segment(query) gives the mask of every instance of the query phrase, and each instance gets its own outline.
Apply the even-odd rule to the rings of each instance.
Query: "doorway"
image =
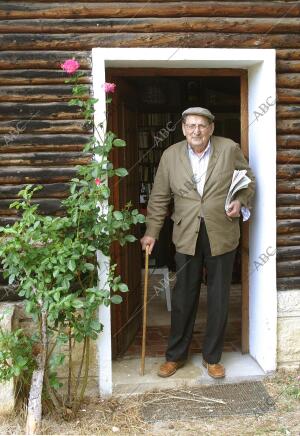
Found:
[[[249,144],[249,162],[256,176],[258,188],[249,229],[249,261],[245,270],[249,269],[249,353],[259,364],[264,371],[276,370],[276,330],[277,316],[276,255],[261,270],[253,271],[253,265],[267,247],[276,248],[276,106],[257,122],[255,112],[264,101],[271,95],[275,101],[276,89],[276,80],[275,67],[276,51],[272,49],[222,49],[182,48],[94,48],[93,53],[93,86],[95,98],[99,98],[95,115],[95,123],[102,122],[105,111],[105,98],[102,85],[106,79],[107,68],[136,68],[142,71],[160,68],[167,70],[177,69],[185,72],[189,69],[210,69],[213,76],[215,69],[228,69],[232,72],[238,69],[244,70],[248,77],[248,100],[241,105],[248,108],[248,119],[241,118],[242,133],[249,132],[245,134]],[[104,330],[99,336],[98,345],[100,392],[103,396],[112,393],[112,366],[109,349],[111,340],[110,329],[110,308],[101,308],[100,315],[104,321]],[[247,259],[243,255],[243,262]],[[262,162],[268,162],[267,166]]]
[[[122,208],[129,200],[143,215],[147,213],[147,203],[161,155],[167,147],[184,139],[181,127],[181,112],[188,107],[195,106],[208,107],[216,117],[214,135],[228,137],[241,144],[245,155],[248,155],[247,131],[245,127],[247,118],[247,75],[245,70],[209,69],[173,70],[163,69],[116,69],[107,69],[107,81],[118,84],[109,115],[109,127],[127,142],[127,148],[115,157],[114,164],[129,169],[129,176],[118,183],[118,192],[114,194],[114,203]],[[121,306],[112,307],[112,335],[113,357],[138,357],[141,346],[141,310],[144,255],[136,241],[135,247],[115,248],[114,255],[121,275],[129,284],[130,292]],[[170,281],[170,295],[175,282],[175,248],[172,242],[172,203],[150,259],[150,283],[149,290],[147,354],[153,357],[164,354],[170,323],[170,314],[165,301],[165,289],[161,284],[168,274]],[[248,252],[248,225],[242,225],[242,235],[234,265],[229,318],[224,350],[231,351],[248,352]],[[195,328],[191,352],[200,352],[206,321],[206,285],[205,280],[200,295],[199,311]],[[145,231],[145,226],[141,225],[136,236],[139,240]]]

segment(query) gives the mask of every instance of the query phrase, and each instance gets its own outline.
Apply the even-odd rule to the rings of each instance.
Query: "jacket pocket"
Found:
[[[174,214],[174,213],[171,215],[171,218],[174,222],[175,224],[179,225],[182,220],[182,217],[179,217]]]

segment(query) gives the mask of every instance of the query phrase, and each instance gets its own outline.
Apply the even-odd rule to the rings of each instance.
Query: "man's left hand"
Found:
[[[230,218],[238,217],[240,216],[241,202],[238,200],[233,200],[229,205],[228,211],[226,212],[227,216],[232,217]]]

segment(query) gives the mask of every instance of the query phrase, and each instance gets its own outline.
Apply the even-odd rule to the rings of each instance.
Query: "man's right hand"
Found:
[[[149,247],[149,253],[150,255],[152,251],[156,240],[155,239],[155,238],[145,235],[144,237],[140,239],[140,240],[142,247],[143,250],[147,250],[146,249],[147,244]]]

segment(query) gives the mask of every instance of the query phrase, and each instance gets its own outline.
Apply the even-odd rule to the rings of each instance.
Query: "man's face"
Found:
[[[185,123],[182,124],[183,133],[186,138],[189,145],[194,148],[200,149],[204,149],[207,145],[209,141],[210,137],[213,133],[214,129],[214,123],[210,124],[208,119],[204,116],[196,115],[188,115],[186,118]]]

